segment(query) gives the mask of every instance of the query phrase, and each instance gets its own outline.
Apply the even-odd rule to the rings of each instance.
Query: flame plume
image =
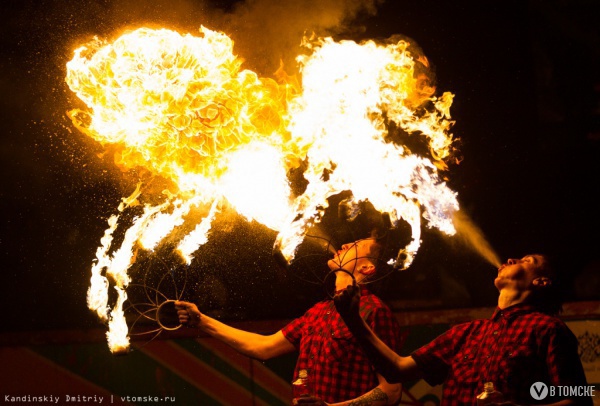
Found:
[[[448,156],[451,143],[449,109],[453,95],[447,92],[439,98],[431,96],[432,90],[415,77],[415,61],[408,50],[409,44],[403,40],[384,47],[371,41],[360,44],[350,41],[336,43],[330,38],[305,43],[312,52],[307,56],[298,58],[302,69],[302,94],[290,102],[290,130],[294,137],[307,145],[308,168],[304,174],[309,182],[306,192],[296,200],[292,226],[281,231],[276,242],[286,260],[293,260],[295,249],[302,240],[304,232],[323,212],[328,197],[346,190],[351,190],[356,201],[369,200],[379,212],[389,212],[393,225],[403,218],[412,228],[412,241],[400,254],[395,266],[405,268],[410,264],[420,245],[420,225],[421,211],[431,225],[451,235],[455,232],[450,215],[459,208],[455,194],[438,177],[434,162],[411,154],[406,148],[389,142],[385,116],[408,133],[417,133],[428,138],[432,156],[443,166],[442,160]],[[416,113],[428,100],[435,108],[422,114]],[[327,181],[322,180],[324,171],[329,175]]]
[[[412,228],[412,241],[390,260],[397,268],[407,269],[419,249],[422,221],[450,235],[455,233],[451,215],[459,209],[455,193],[441,180],[438,171],[444,168],[452,145],[450,108],[453,95],[447,92],[438,97],[420,69],[426,67],[426,60],[412,53],[408,41],[398,41],[383,45],[370,41],[360,44],[350,41],[336,42],[329,38],[314,38],[303,41],[307,53],[297,58],[302,73],[300,86],[259,77],[252,71],[241,69],[242,61],[233,54],[233,42],[226,34],[200,27],[201,36],[184,35],[165,29],[155,30],[143,28],[127,33],[110,43],[98,40],[77,49],[67,68],[66,83],[88,107],[68,112],[76,128],[104,145],[115,149],[115,162],[125,170],[140,167],[171,182],[174,190],[165,191],[160,204],[143,204],[143,213],[134,219],[119,247],[111,247],[120,216],[111,216],[93,267],[87,305],[103,320],[109,321],[109,347],[116,352],[127,351],[129,344],[123,307],[130,278],[127,271],[135,260],[135,249],[153,250],[167,238],[180,240],[176,249],[189,265],[196,250],[209,239],[212,222],[226,203],[250,221],[256,221],[278,232],[275,247],[289,263],[308,229],[320,220],[331,196],[350,190],[354,198],[344,202],[350,206],[369,200],[377,210],[389,213],[393,225],[404,219]],[[392,124],[411,136],[427,140],[430,158],[414,154],[407,148],[391,140],[389,129]],[[302,164],[307,165],[303,175],[309,185],[299,196],[293,194],[286,174]],[[179,236],[187,214],[196,207],[208,213],[193,230]],[[139,203],[140,187],[118,207],[120,211]],[[112,281],[118,293],[117,303],[110,310],[107,292]]]

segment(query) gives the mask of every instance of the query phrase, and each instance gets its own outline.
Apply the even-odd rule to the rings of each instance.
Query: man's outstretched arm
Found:
[[[423,377],[415,361],[411,356],[407,357],[400,356],[391,349],[377,336],[360,316],[359,312],[360,292],[359,288],[355,286],[350,286],[334,297],[334,302],[337,310],[350,330],[356,338],[376,369],[388,382],[393,383],[403,382]]]
[[[178,311],[179,322],[189,327],[198,327],[213,337],[227,344],[237,351],[247,356],[261,360],[266,360],[287,353],[294,351],[295,347],[285,338],[281,331],[275,333],[270,335],[263,335],[238,329],[227,325],[200,312],[195,304],[183,301],[177,301],[175,304]]]

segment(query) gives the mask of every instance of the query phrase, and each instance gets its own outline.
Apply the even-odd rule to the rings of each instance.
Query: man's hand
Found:
[[[175,301],[175,305],[180,323],[188,326],[189,327],[196,327],[199,325],[200,321],[202,315],[195,304],[190,302],[182,301]]]
[[[338,312],[348,327],[352,330],[356,327],[360,326],[362,322],[359,312],[360,296],[360,288],[355,285],[351,285],[334,296],[334,304]]]

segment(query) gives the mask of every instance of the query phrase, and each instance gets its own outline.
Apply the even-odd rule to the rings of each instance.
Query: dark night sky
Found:
[[[451,187],[457,191],[463,208],[479,226],[502,259],[539,251],[556,254],[563,268],[568,300],[600,300],[600,264],[598,204],[600,125],[600,3],[593,1],[404,1],[380,3],[374,16],[359,12],[342,28],[327,19],[318,20],[320,29],[341,39],[378,39],[401,33],[417,42],[434,66],[439,90],[456,94],[451,111],[456,124],[453,129],[464,160],[447,173]],[[160,26],[195,33],[200,25],[230,33],[248,68],[268,77],[280,55],[264,40],[282,27],[297,28],[319,15],[314,5],[331,3],[314,1],[288,2],[300,7],[286,13],[277,1],[255,1],[242,8],[229,2],[149,1],[141,5],[126,1],[66,1],[3,1],[0,70],[2,114],[2,222],[0,230],[0,280],[3,315],[0,329],[7,331],[99,326],[84,304],[91,264],[109,216],[116,211],[120,198],[132,192],[135,181],[122,174],[96,143],[76,131],[65,114],[77,101],[64,82],[66,64],[75,46],[95,35],[109,37],[126,28],[143,25]],[[192,277],[190,294],[204,295],[204,309],[233,319],[292,318],[319,298],[321,288],[295,283],[296,279],[277,270],[270,255],[274,233],[237,219],[235,233],[214,236]],[[432,231],[424,230],[422,247],[411,269],[391,276],[382,295],[402,308],[480,306],[495,305],[494,269],[476,255]],[[281,35],[273,45],[276,50],[299,42],[300,36]],[[289,23],[295,15],[298,24]]]

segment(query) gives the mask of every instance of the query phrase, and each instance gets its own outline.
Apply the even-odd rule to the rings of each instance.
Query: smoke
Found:
[[[269,0],[250,0],[236,4],[231,11],[222,15],[223,19],[221,29],[234,39],[236,52],[247,60],[247,67],[269,77],[279,68],[282,62],[287,73],[294,73],[295,65],[294,59],[300,52],[300,44],[303,36],[314,33],[319,36],[331,36],[361,32],[364,28],[355,21],[359,16],[376,14],[376,7],[384,0],[303,0],[291,1]]]
[[[472,250],[492,265],[498,269],[501,265],[501,261],[499,257],[486,239],[481,229],[462,211],[457,211],[452,219],[457,232],[456,237],[468,248]]]
[[[300,46],[303,36],[314,33],[319,36],[349,35],[364,32],[364,26],[359,23],[360,17],[375,15],[378,7],[385,0],[295,0],[291,1],[269,0],[226,1],[204,0],[149,0],[141,2],[136,0],[88,0],[90,1],[65,3],[55,7],[40,7],[38,21],[45,26],[42,32],[54,32],[53,27],[61,27],[55,35],[64,37],[66,32],[71,37],[64,42],[69,43],[69,48],[74,48],[89,40],[94,35],[110,40],[119,36],[125,31],[137,29],[143,26],[150,28],[166,28],[193,35],[199,35],[200,24],[212,30],[223,31],[235,41],[234,52],[245,61],[244,68],[250,69],[265,77],[272,77],[283,61],[285,72],[293,74],[296,67],[295,58],[300,52]]]

